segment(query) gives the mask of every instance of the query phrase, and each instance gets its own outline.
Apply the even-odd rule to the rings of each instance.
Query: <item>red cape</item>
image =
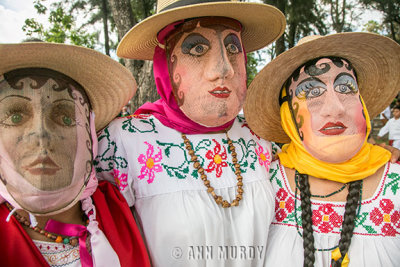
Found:
[[[96,209],[96,218],[99,224],[99,227],[104,233],[113,248],[118,255],[121,266],[142,266],[146,267],[150,265],[147,251],[130,209],[127,204],[124,198],[114,186],[107,182],[101,181],[96,191],[92,196]],[[10,212],[4,203],[0,207],[0,264],[3,266],[49,266],[27,233],[13,215],[8,223],[5,220]]]

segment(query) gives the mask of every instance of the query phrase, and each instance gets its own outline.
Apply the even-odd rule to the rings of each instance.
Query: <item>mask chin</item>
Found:
[[[352,135],[348,135],[332,137],[324,137],[314,136],[313,140],[307,141],[307,138],[303,141],[305,149],[314,157],[319,160],[324,162],[333,163],[341,163],[346,161],[352,158],[359,152],[365,141],[365,134],[356,134]]]
[[[218,127],[223,125],[233,120],[237,115],[240,111],[242,107],[242,104],[235,109],[231,109],[226,112],[226,110],[221,110],[221,112],[207,113],[204,111],[200,111],[197,109],[192,108],[194,107],[180,107],[181,111],[191,120],[199,124],[200,125],[207,127]]]

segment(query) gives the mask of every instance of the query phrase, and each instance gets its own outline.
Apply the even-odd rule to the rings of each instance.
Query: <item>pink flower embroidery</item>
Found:
[[[294,210],[294,199],[289,196],[288,198],[288,193],[282,188],[280,188],[277,193],[276,195],[275,202],[275,215],[276,219],[278,222],[282,222],[287,216],[289,214]]]
[[[154,147],[150,144],[146,142],[143,142],[148,145],[148,148],[146,152],[146,155],[142,154],[138,156],[138,162],[143,165],[141,168],[141,173],[138,177],[139,179],[143,179],[146,177],[148,178],[147,181],[149,184],[152,183],[155,177],[155,172],[161,172],[163,167],[159,164],[155,164],[162,160],[162,154],[160,148],[158,148],[158,153],[154,155]]]
[[[119,190],[122,191],[126,188],[128,184],[127,181],[127,174],[125,173],[121,173],[120,175],[120,171],[116,169],[113,169],[113,173],[112,173],[117,186],[118,186]]]
[[[210,173],[214,170],[216,170],[216,175],[218,178],[221,177],[222,173],[222,167],[228,167],[227,163],[222,160],[227,160],[227,155],[225,147],[224,148],[223,146],[224,150],[221,154],[221,145],[214,139],[211,140],[214,141],[216,145],[213,150],[214,151],[210,150],[205,155],[207,159],[211,160],[211,161],[208,165],[206,171]]]
[[[319,230],[323,233],[328,233],[332,231],[335,227],[339,227],[342,225],[343,217],[341,216],[333,209],[332,204],[324,204],[326,205],[322,205],[317,209],[319,210],[313,210],[312,221],[313,221],[313,225],[317,226]]]
[[[379,208],[375,208],[371,211],[370,216],[371,221],[377,226],[381,225],[383,223],[381,230],[385,236],[395,236],[397,233],[396,228],[400,228],[400,211],[394,210],[394,206],[393,202],[389,199],[382,199],[379,204]]]
[[[259,159],[259,163],[260,165],[264,165],[267,171],[269,171],[271,161],[271,157],[269,152],[267,149],[264,153],[264,150],[262,146],[257,142],[258,146],[259,147],[255,149],[255,151]]]

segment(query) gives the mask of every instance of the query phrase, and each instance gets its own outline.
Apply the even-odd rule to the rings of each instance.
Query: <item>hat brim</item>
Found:
[[[246,52],[254,51],[262,48],[276,40],[283,34],[286,24],[284,15],[276,8],[270,5],[255,3],[233,2],[214,2],[212,3],[206,3],[198,4],[176,8],[164,11],[147,18],[136,25],[123,37],[117,49],[117,56],[124,58],[147,60],[153,60],[154,48],[158,45],[157,36],[158,32],[166,26],[174,22],[189,18],[214,16],[231,18],[239,21],[242,25],[242,29],[241,38]]]
[[[392,102],[400,90],[400,45],[386,37],[370,33],[349,33],[334,34],[309,41],[299,45],[283,53],[264,67],[255,78],[249,87],[244,108],[244,112],[246,120],[253,131],[264,139],[281,143],[287,143],[291,140],[282,129],[280,118],[279,93],[284,83],[295,70],[306,62],[315,58],[327,56],[335,56],[344,58],[350,61],[356,71],[358,86],[371,118],[377,115]]]
[[[135,80],[130,71],[116,61],[105,55],[92,49],[72,45],[38,42],[28,42],[16,44],[0,44],[0,54],[2,58],[0,65],[0,75],[15,69],[26,68],[48,68],[60,72],[76,81],[83,87],[89,98],[93,110],[95,114],[95,119],[96,131],[104,128],[111,120],[117,116],[121,109],[133,96],[137,88]]]

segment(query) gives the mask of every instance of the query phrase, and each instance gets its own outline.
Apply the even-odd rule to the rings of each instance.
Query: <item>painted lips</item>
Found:
[[[329,135],[338,135],[343,133],[347,128],[343,123],[339,122],[331,123],[333,122],[328,122],[319,130],[322,134]]]
[[[218,98],[228,98],[231,92],[231,90],[230,90],[226,87],[218,87],[208,92],[210,93],[210,94]]]
[[[44,157],[40,157],[38,158],[30,164],[24,167],[23,168],[30,172],[33,175],[55,175],[57,171],[61,169],[50,157],[46,156]]]

